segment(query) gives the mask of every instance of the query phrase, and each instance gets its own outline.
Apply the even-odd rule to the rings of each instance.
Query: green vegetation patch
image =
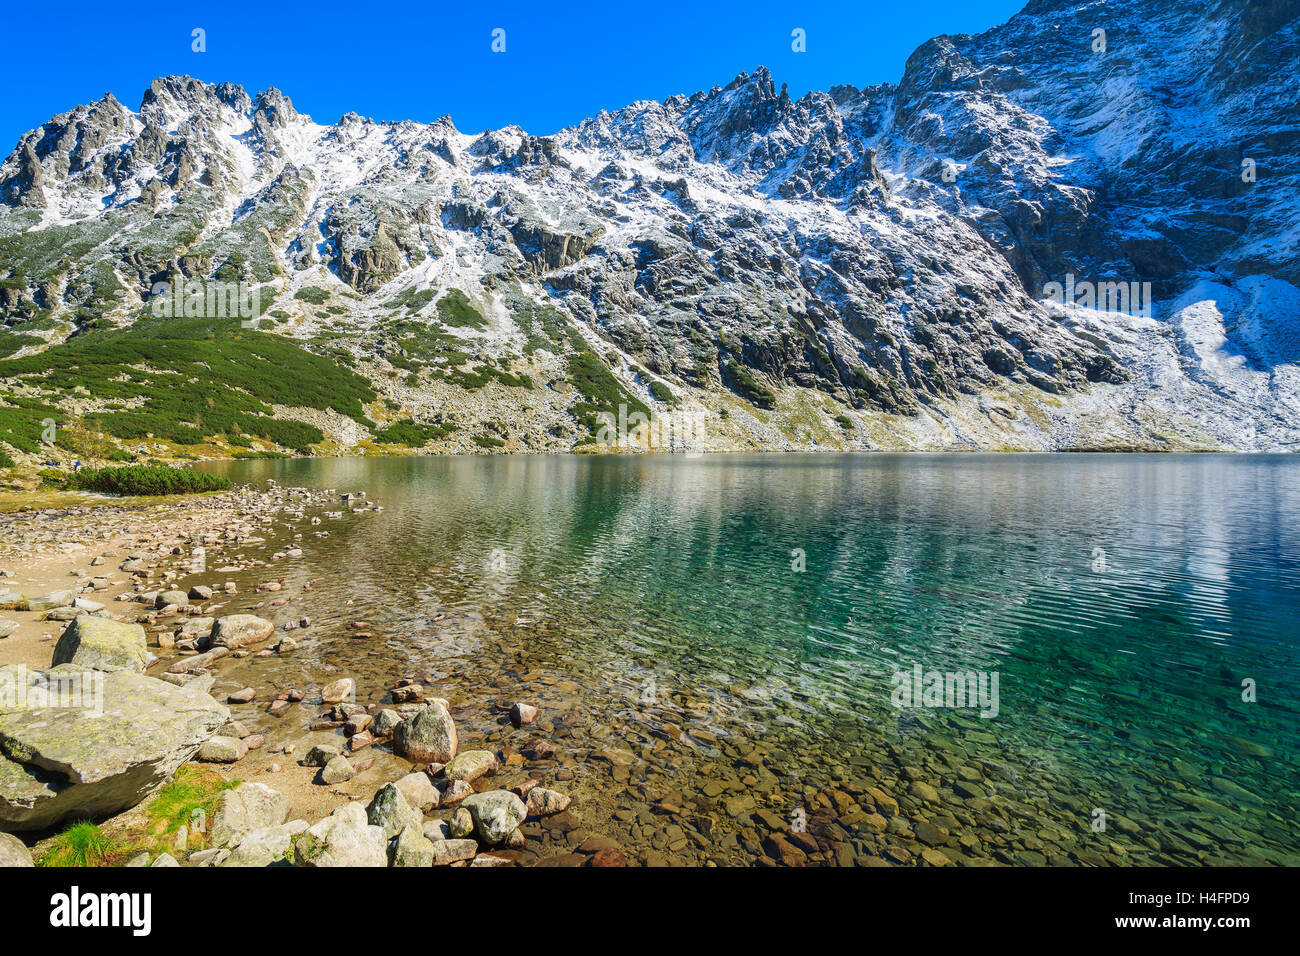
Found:
[[[448,327],[467,327],[481,330],[487,328],[487,321],[479,311],[473,307],[466,295],[458,289],[451,289],[437,302],[437,310],[439,317]]]
[[[143,496],[184,494],[226,490],[233,486],[230,479],[222,476],[188,470],[149,465],[129,465],[124,467],[84,468],[68,476],[67,486],[72,489],[123,495]]]
[[[583,351],[570,356],[565,364],[568,378],[583,398],[571,407],[570,413],[594,435],[601,425],[598,417],[603,411],[618,421],[620,404],[626,405],[628,415],[639,412],[649,418],[651,413],[645,404],[627,392],[591,348],[584,347]]]
[[[431,441],[444,439],[458,427],[452,423],[429,424],[419,423],[408,420],[401,420],[375,432],[375,441],[385,444],[397,444],[415,448],[423,447]]]
[[[334,410],[369,428],[363,405],[376,399],[374,390],[365,378],[280,336],[244,328],[235,320],[142,319],[129,329],[91,332],[35,355],[0,361],[0,378],[14,378],[60,397],[87,397],[124,403],[121,409],[87,414],[86,422],[122,439],[160,438],[179,444],[195,444],[220,433],[256,436],[300,451],[325,438],[318,427],[274,416],[272,405]],[[0,439],[28,451],[33,434],[39,436],[41,419],[60,415],[10,412],[0,404]],[[0,392],[0,399],[14,407],[15,399]],[[6,437],[6,427],[18,436],[18,443]]]
[[[328,301],[330,296],[328,291],[318,287],[307,286],[298,290],[294,296],[295,300],[304,301],[316,305],[322,305]]]

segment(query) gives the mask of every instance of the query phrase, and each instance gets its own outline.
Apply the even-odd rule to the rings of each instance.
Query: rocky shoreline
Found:
[[[191,761],[237,773],[240,760],[266,746],[266,737],[233,718],[228,706],[262,704],[276,718],[299,706],[321,708],[305,730],[337,734],[338,743],[275,746],[276,757],[309,773],[312,786],[346,800],[326,812],[315,801],[299,801],[310,818],[291,818],[291,797],[265,783],[250,780],[222,793],[211,823],[184,824],[175,836],[177,848],[198,841],[194,852],[135,853],[126,865],[482,866],[512,864],[526,841],[523,823],[564,815],[573,800],[526,771],[524,754],[546,758],[555,748],[537,737],[518,753],[462,748],[447,700],[428,696],[412,677],[396,679],[386,704],[359,705],[351,677],[305,692],[242,688],[218,700],[212,689],[222,663],[257,655],[291,655],[299,648],[293,633],[313,625],[306,614],[277,626],[257,614],[219,612],[239,591],[234,580],[178,589],[177,577],[212,570],[218,577],[301,558],[304,532],[293,533],[292,545],[265,556],[219,560],[224,550],[259,548],[276,523],[309,528],[305,535],[328,536],[324,523],[383,509],[361,495],[279,488],[272,482],[267,490],[247,488],[159,509],[85,508],[6,516],[5,561],[120,539],[142,521],[149,529],[125,555],[110,550],[95,553],[75,587],[27,594],[9,585],[0,595],[10,614],[63,625],[47,667],[5,664],[0,683],[20,699],[0,701],[0,830],[39,835],[75,819],[112,817],[147,801],[181,765]],[[408,771],[380,785],[368,799],[336,788],[376,764],[377,744],[389,751],[387,762]],[[602,867],[626,862],[619,848],[594,839],[583,862]],[[31,861],[23,841],[8,833],[0,843],[0,861],[11,866]],[[537,721],[538,709],[520,701],[509,708],[508,720],[518,729]],[[281,578],[255,585],[270,606],[284,607]],[[275,761],[259,773],[280,774],[287,768]],[[118,574],[102,571],[114,559]],[[109,603],[93,599],[117,591]]]

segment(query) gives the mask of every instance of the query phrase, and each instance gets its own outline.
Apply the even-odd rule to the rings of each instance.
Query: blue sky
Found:
[[[250,3],[128,5],[71,1],[12,5],[6,13],[4,95],[0,97],[0,156],[8,153],[19,136],[52,116],[110,91],[133,110],[153,77],[185,72],[209,82],[236,81],[251,93],[275,85],[319,122],[331,123],[350,109],[378,120],[431,120],[448,113],[464,133],[516,123],[533,133],[548,134],[605,108],[723,85],[738,73],[765,64],[794,97],[843,82],[859,86],[899,79],[907,56],[931,35],[980,32],[1009,18],[1026,0],[944,0],[822,3],[644,0],[640,2],[547,4],[479,3],[310,4]],[[806,53],[793,53],[791,33],[798,27],[806,33]],[[206,30],[206,53],[191,51],[193,29]],[[492,53],[492,30],[505,29],[505,54]]]

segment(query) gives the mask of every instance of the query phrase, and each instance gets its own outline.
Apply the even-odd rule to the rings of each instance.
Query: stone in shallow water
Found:
[[[311,767],[322,767],[341,754],[340,748],[331,744],[314,745],[308,752],[303,760],[304,765]]]
[[[404,720],[394,729],[394,751],[415,763],[447,763],[456,755],[458,747],[457,731],[453,720],[442,703],[434,699],[425,709]]]
[[[471,783],[483,776],[497,773],[498,763],[494,755],[490,751],[476,750],[463,752],[454,757],[444,768],[444,776],[449,780],[462,780]]]
[[[212,632],[212,644],[216,647],[222,647],[233,650],[268,639],[274,632],[274,625],[269,621],[254,615],[244,614],[236,614],[220,618],[215,622]]]
[[[323,784],[330,785],[346,781],[355,776],[356,771],[346,757],[339,755],[330,759],[320,771],[320,779]]]
[[[188,596],[187,592],[179,590],[169,590],[158,593],[154,603],[156,609],[162,609],[171,605],[184,605],[188,603]]]
[[[529,815],[536,816],[550,816],[561,812],[567,809],[573,800],[570,796],[557,791],[539,787],[535,787],[528,792],[526,805]]]
[[[97,672],[62,665],[48,673],[93,702],[102,691],[101,706],[0,710],[0,738],[7,753],[23,755],[21,761],[0,757],[0,822],[9,830],[49,828],[72,815],[97,818],[132,807],[168,779],[228,719],[228,711],[199,686],[182,688],[130,671]]]
[[[355,684],[352,678],[342,678],[325,686],[322,690],[322,700],[326,703],[338,703],[351,699],[355,694]]]
[[[143,672],[148,663],[149,658],[144,629],[142,625],[83,615],[74,619],[64,630],[54,650],[52,665],[67,664],[104,671],[122,671]]]
[[[390,735],[402,719],[396,710],[388,709],[383,709],[375,716],[372,728],[373,733],[379,736],[386,736]]]
[[[463,800],[463,805],[471,814],[479,837],[486,845],[493,846],[502,844],[527,816],[527,806],[514,794],[504,789],[471,794]]]

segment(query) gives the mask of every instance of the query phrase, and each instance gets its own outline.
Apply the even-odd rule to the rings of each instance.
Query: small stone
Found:
[[[355,774],[355,770],[346,757],[339,755],[330,759],[320,771],[320,779],[323,784],[330,785],[346,781],[352,778]]]
[[[511,707],[510,714],[510,718],[513,725],[517,728],[533,723],[537,719],[539,712],[537,708],[526,703],[517,702]]]
[[[549,816],[565,811],[570,805],[573,799],[568,795],[542,787],[535,787],[528,792],[526,805],[528,814],[532,816]]]
[[[325,686],[321,691],[322,699],[325,703],[336,703],[351,699],[355,696],[355,684],[352,678],[342,678]]]
[[[440,866],[473,859],[479,849],[476,841],[472,839],[448,839],[440,841],[432,841],[434,848],[433,866]]]
[[[313,746],[304,757],[303,762],[305,766],[324,767],[330,760],[341,755],[341,750],[333,745],[326,744]]]
[[[232,737],[220,736],[215,736],[210,738],[201,745],[198,752],[197,759],[204,762],[217,763],[233,763],[243,759],[248,750],[247,745],[241,740]]]
[[[246,687],[228,696],[228,703],[243,704],[251,702],[256,696],[256,692],[254,688],[250,687]]]

